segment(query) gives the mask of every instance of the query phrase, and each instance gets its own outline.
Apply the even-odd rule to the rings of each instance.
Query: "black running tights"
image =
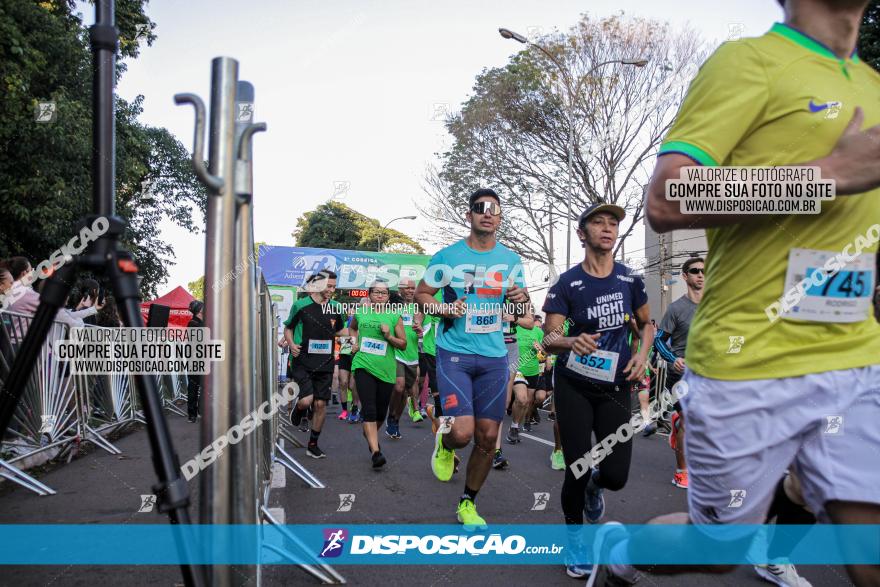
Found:
[[[593,446],[593,435],[599,444],[602,439],[616,434],[620,426],[631,419],[630,390],[611,384],[592,384],[571,379],[561,370],[557,370],[555,381],[555,397],[556,415],[566,467],[561,496],[563,513],[567,524],[582,524],[585,499],[585,490],[590,476],[589,472],[576,479],[571,467],[572,463],[588,454]],[[632,452],[632,441],[630,437],[626,442],[617,442],[599,464],[598,486],[615,491],[622,489],[627,482]]]
[[[364,422],[378,422],[380,427],[386,418],[394,384],[382,381],[371,374],[365,369],[359,368],[354,371],[354,375],[358,394],[361,404],[361,413]]]

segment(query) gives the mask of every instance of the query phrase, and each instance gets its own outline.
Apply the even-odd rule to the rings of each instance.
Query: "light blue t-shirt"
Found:
[[[451,303],[463,296],[467,296],[468,315],[455,319],[441,318],[436,335],[436,345],[447,351],[491,357],[504,357],[507,353],[502,330],[501,313],[504,297],[511,281],[519,287],[525,287],[524,274],[520,256],[500,243],[491,250],[482,252],[470,248],[465,241],[461,240],[437,252],[430,261],[424,275],[426,284],[441,289],[444,303]]]

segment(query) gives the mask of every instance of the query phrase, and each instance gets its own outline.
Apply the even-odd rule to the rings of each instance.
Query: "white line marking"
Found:
[[[284,508],[268,508],[269,512],[281,525],[285,525],[285,512]]]
[[[281,464],[276,462],[272,466],[270,486],[273,489],[282,488],[286,488],[286,469]]]
[[[519,436],[527,438],[550,446],[555,447],[555,443],[526,433],[520,432]]]

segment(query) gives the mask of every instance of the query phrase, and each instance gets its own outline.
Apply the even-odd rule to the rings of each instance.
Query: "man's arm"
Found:
[[[439,289],[429,285],[422,279],[416,288],[415,301],[419,305],[419,309],[422,313],[444,318],[448,318],[455,319],[465,314],[467,310],[466,301],[467,296],[463,296],[455,301],[451,306],[452,311],[448,312],[440,312],[435,295]]]
[[[654,341],[654,345],[660,356],[670,364],[675,362],[678,357],[674,353],[669,345],[672,334],[675,329],[675,318],[671,308],[669,308],[661,321],[656,333]]]
[[[880,187],[880,125],[861,131],[864,116],[861,108],[857,107],[853,117],[829,155],[816,160],[792,165],[820,167],[822,179],[831,179],[836,181],[836,196],[855,195]],[[667,180],[679,180],[681,168],[695,165],[694,159],[678,153],[668,153],[657,158],[657,163],[648,189],[647,215],[648,221],[654,230],[661,233],[679,229],[690,229],[709,228],[748,223],[761,219],[764,215],[690,214],[681,213],[679,201],[670,201],[665,198]]]

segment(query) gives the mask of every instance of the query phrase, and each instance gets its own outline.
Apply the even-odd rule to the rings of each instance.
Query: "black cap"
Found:
[[[581,228],[585,220],[594,215],[601,212],[609,212],[621,222],[626,215],[625,211],[622,207],[612,204],[601,202],[592,205],[585,210],[580,216],[578,222],[578,227]]]
[[[486,188],[482,188],[475,191],[470,195],[469,200],[469,208],[473,205],[475,201],[482,197],[492,197],[497,201],[500,206],[500,198],[494,190]]]

